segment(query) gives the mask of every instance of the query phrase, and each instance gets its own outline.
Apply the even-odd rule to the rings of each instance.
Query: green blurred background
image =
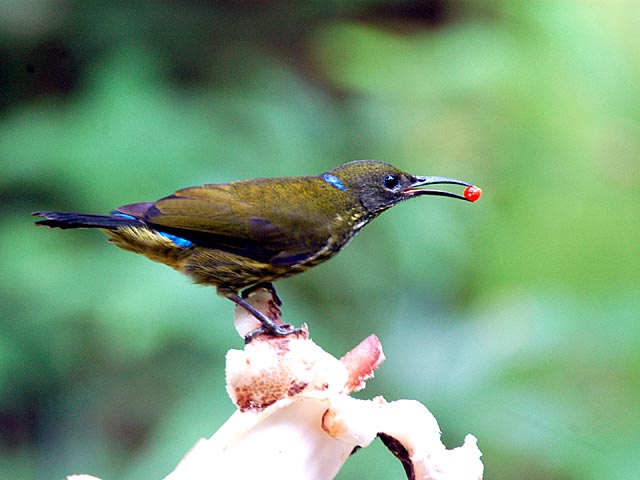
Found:
[[[458,446],[469,431],[478,437],[488,478],[553,479],[640,478],[640,218],[640,6],[637,2],[477,0],[291,2],[166,0],[153,2],[44,0],[0,1],[0,265],[0,478],[31,480],[84,472],[110,479],[151,479],[164,477],[198,437],[211,435],[234,410],[224,391],[225,350],[243,345],[232,328],[232,304],[168,268],[109,246],[100,232],[36,229],[29,214],[36,209],[104,212],[126,203],[156,199],[181,187],[250,177],[316,174],[353,159],[372,158],[387,161],[414,173],[452,176],[478,184],[486,193],[475,205],[434,197],[408,202],[387,213],[362,232],[341,255],[303,275],[277,283],[288,322],[309,322],[314,340],[339,357],[369,333],[378,333],[388,358],[362,396],[417,399],[429,406],[439,422],[448,447]],[[338,479],[403,478],[402,467],[378,444],[350,458]]]

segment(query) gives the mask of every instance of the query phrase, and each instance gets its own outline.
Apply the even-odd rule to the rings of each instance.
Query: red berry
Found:
[[[480,198],[482,194],[482,190],[480,187],[474,186],[469,186],[465,188],[464,193],[464,197],[471,202],[475,202],[476,201]]]

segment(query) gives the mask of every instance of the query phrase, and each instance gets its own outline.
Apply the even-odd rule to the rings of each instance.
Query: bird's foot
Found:
[[[260,335],[266,335],[276,337],[283,337],[293,334],[306,334],[306,329],[300,328],[294,328],[293,325],[281,323],[279,319],[279,306],[276,306],[277,314],[277,320],[271,318],[248,301],[245,297],[258,287],[256,286],[249,289],[245,289],[241,297],[236,294],[226,294],[225,296],[249,312],[254,318],[260,322],[261,326],[251,331],[245,335],[245,344],[249,343],[255,338]],[[278,300],[273,287],[269,288],[270,284],[260,285],[271,293],[275,304]]]
[[[294,334],[306,334],[306,330],[300,327],[296,328],[289,324],[276,324],[272,327],[263,326],[251,331],[245,335],[244,339],[246,344],[250,343],[254,338],[260,335],[270,335],[276,337],[283,337]]]

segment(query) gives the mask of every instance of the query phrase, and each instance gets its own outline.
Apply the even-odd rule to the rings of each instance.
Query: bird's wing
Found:
[[[258,199],[253,196],[242,198],[232,184],[221,184],[186,188],[156,202],[145,212],[145,220],[160,230],[185,238],[201,246],[219,249],[280,266],[288,266],[303,262],[315,254],[321,246],[317,246],[317,229],[327,229],[326,222],[320,222],[310,216],[304,216],[289,205],[272,205],[266,208],[263,195]]]

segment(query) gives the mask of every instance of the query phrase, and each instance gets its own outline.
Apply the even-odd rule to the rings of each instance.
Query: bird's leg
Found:
[[[268,290],[271,294],[277,306],[282,306],[282,301],[278,295],[272,282],[261,282],[245,289],[241,293],[242,298],[246,299],[252,293],[261,288]]]
[[[278,324],[272,319],[259,310],[245,299],[234,293],[230,293],[225,295],[229,299],[246,310],[254,316],[262,325],[261,327],[252,331],[245,335],[245,343],[249,343],[253,338],[261,334],[269,334],[275,336],[285,336],[296,333],[302,333],[302,329],[298,328],[294,328],[289,324]]]

